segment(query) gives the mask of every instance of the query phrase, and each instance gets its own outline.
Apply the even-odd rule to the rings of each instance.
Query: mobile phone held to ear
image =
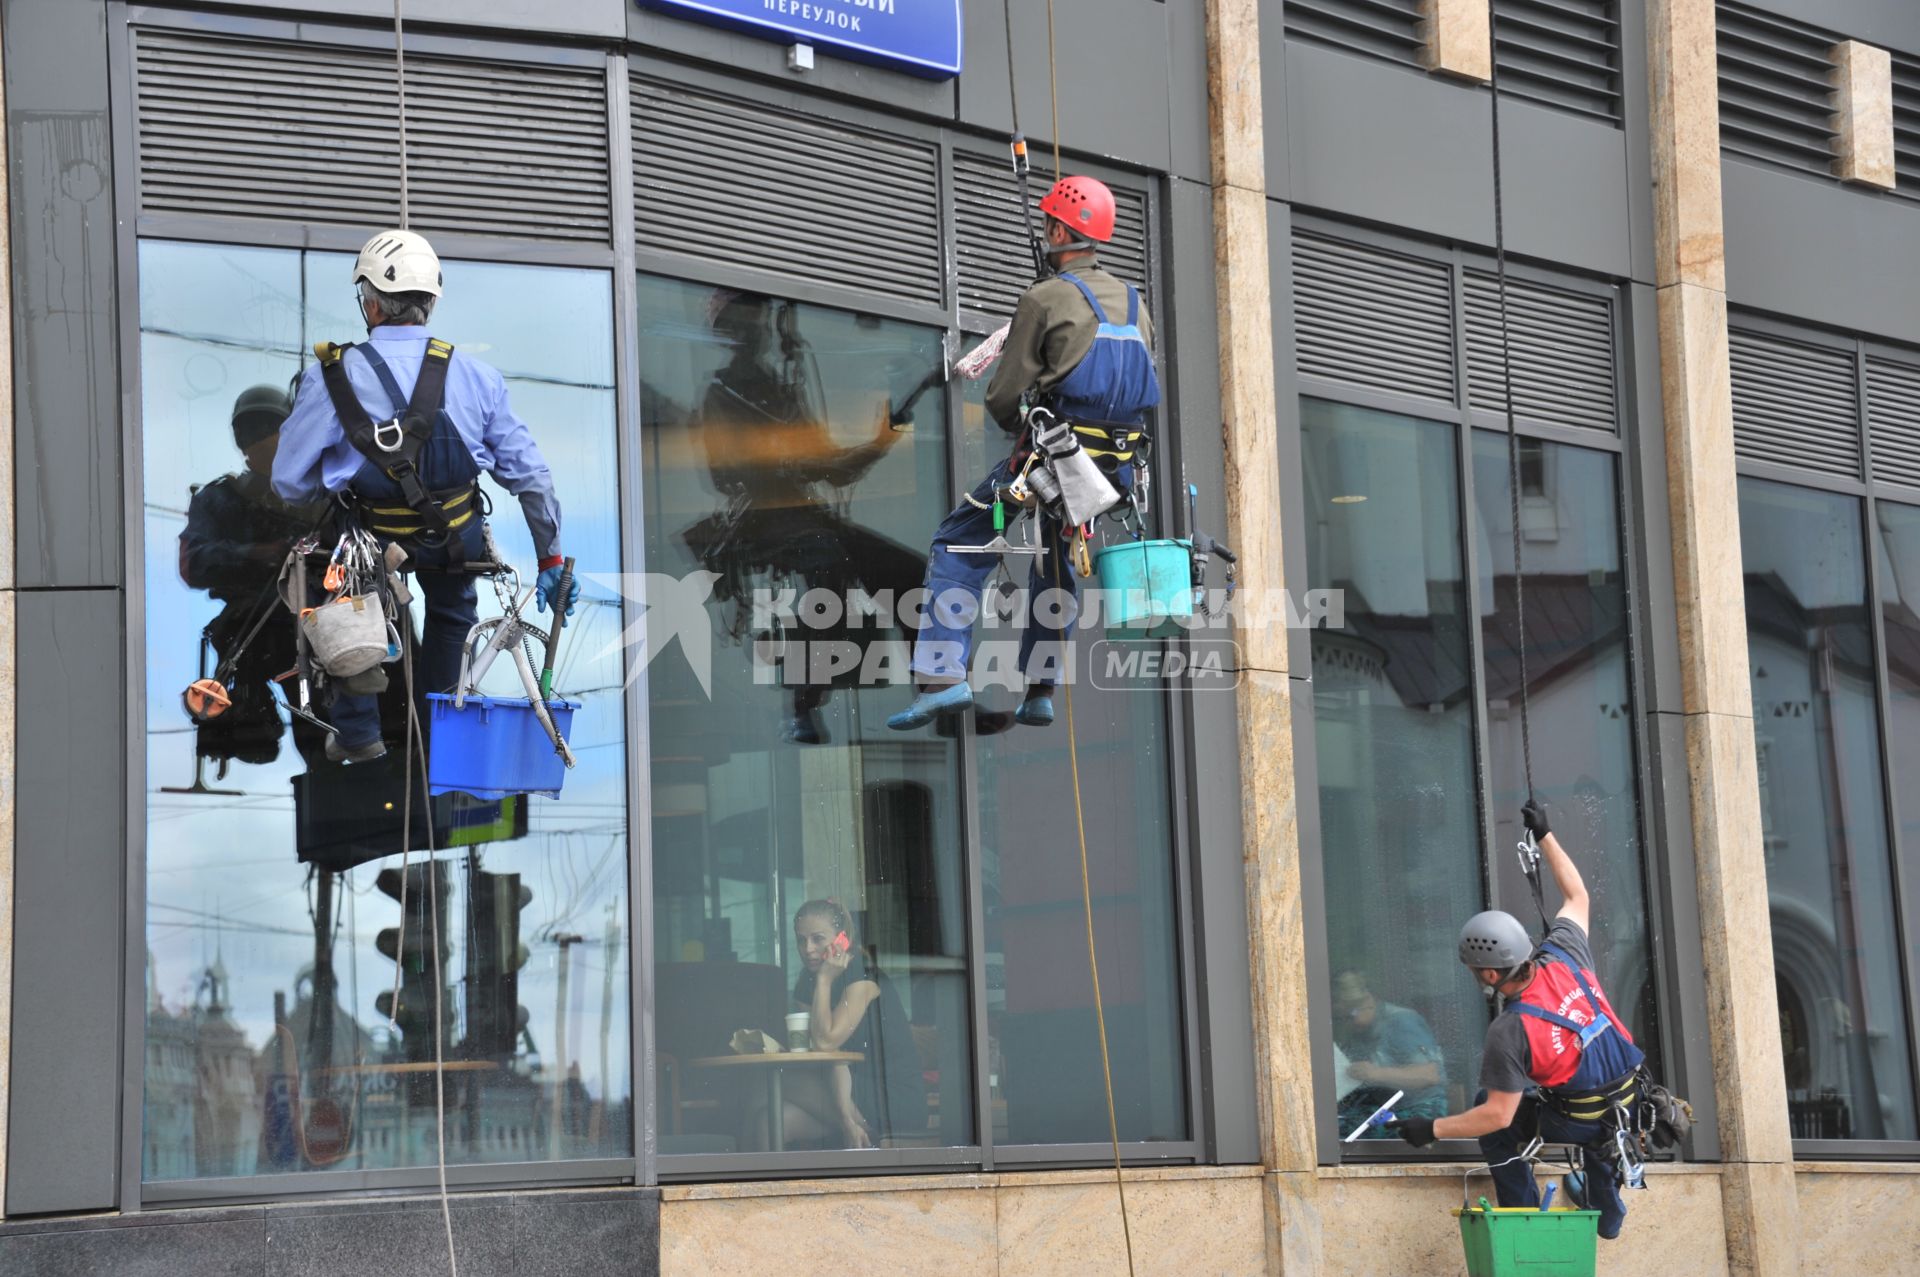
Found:
[[[851,949],[851,941],[844,929],[836,935],[831,943],[835,954],[845,954]]]

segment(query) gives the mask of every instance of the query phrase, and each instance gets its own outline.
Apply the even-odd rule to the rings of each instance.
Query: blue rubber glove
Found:
[[[545,613],[549,608],[551,598],[557,590],[563,570],[561,566],[557,565],[542,570],[538,578],[535,598],[537,609]],[[566,615],[572,617],[580,594],[580,581],[577,575],[571,580],[566,607]]]

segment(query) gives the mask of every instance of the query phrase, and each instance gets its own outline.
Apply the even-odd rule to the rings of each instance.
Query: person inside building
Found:
[[[1147,413],[1159,403],[1159,384],[1152,357],[1152,322],[1136,289],[1100,267],[1096,248],[1112,239],[1117,208],[1111,190],[1094,178],[1075,176],[1059,180],[1039,206],[1045,215],[1047,260],[1052,273],[1022,294],[986,397],[987,412],[1014,440],[1014,447],[948,516],[935,532],[927,568],[927,623],[914,647],[915,700],[887,722],[895,730],[910,730],[972,706],[966,670],[983,586],[999,562],[994,555],[955,553],[953,548],[986,544],[995,534],[993,509],[997,495],[1023,470],[1034,447],[1024,409],[1042,405],[1073,426],[1075,437],[1123,494],[1131,488]],[[1058,662],[1035,663],[1043,630],[1064,645],[1072,630],[1071,608],[1056,623],[1041,597],[1049,590],[1077,591],[1062,528],[1041,512],[1043,556],[1034,556],[1018,660],[1028,684],[1015,721],[1035,727],[1051,725]]]
[[[366,242],[351,274],[369,339],[363,344],[315,347],[321,359],[302,376],[272,469],[273,489],[287,502],[308,502],[331,494],[350,493],[370,533],[404,547],[425,603],[425,624],[415,676],[417,692],[453,691],[466,635],[478,616],[474,571],[488,557],[477,478],[486,472],[519,500],[538,556],[537,606],[546,611],[561,579],[560,508],[549,469],[527,425],[514,414],[502,374],[431,336],[427,323],[444,287],[440,262],[426,238],[407,230],[388,230]],[[336,761],[367,762],[386,754],[376,696],[336,687],[326,756]],[[564,605],[571,615],[581,587],[576,575]]]
[[[823,1070],[792,1071],[783,1090],[786,1141],[815,1141],[852,1148],[874,1147],[889,1139],[926,1133],[929,1109],[926,1083],[907,1013],[896,989],[875,960],[859,943],[852,914],[837,898],[822,898],[802,903],[794,916],[795,941],[803,964],[791,994],[794,1007],[808,1013],[812,1049],[856,1053],[862,1059]]]
[[[1347,1062],[1345,1076],[1355,1084],[1339,1097],[1338,1113],[1341,1137],[1347,1136],[1399,1090],[1404,1096],[1392,1106],[1396,1115],[1438,1118],[1446,1113],[1446,1076],[1440,1045],[1426,1020],[1413,1009],[1382,1001],[1372,992],[1363,973],[1350,969],[1336,976],[1333,985],[1334,1039]],[[1365,1138],[1391,1138],[1393,1133],[1370,1128]]]
[[[198,723],[195,743],[200,756],[224,762],[269,763],[276,759],[284,728],[271,683],[295,664],[294,619],[283,611],[274,589],[284,559],[293,542],[315,531],[326,512],[324,503],[291,504],[275,493],[270,478],[282,428],[292,408],[284,387],[258,384],[240,393],[232,407],[231,424],[234,441],[244,460],[243,468],[198,487],[190,499],[185,526],[178,539],[181,580],[225,606],[203,632],[216,662],[234,662],[227,689],[232,703],[219,715]],[[298,740],[304,725],[295,721]]]
[[[1598,1233],[1603,1239],[1618,1237],[1625,1215],[1613,1140],[1620,1114],[1638,1102],[1643,1055],[1599,986],[1589,941],[1590,899],[1580,873],[1550,831],[1544,808],[1530,800],[1521,811],[1524,826],[1536,839],[1564,901],[1544,939],[1535,947],[1524,925],[1508,913],[1488,910],[1469,920],[1460,934],[1459,953],[1488,998],[1505,1000],[1487,1032],[1476,1105],[1461,1114],[1439,1117],[1405,1116],[1393,1125],[1401,1136],[1417,1148],[1445,1138],[1477,1138],[1490,1166],[1501,1207],[1536,1207],[1539,1194],[1533,1166],[1518,1155],[1535,1138],[1583,1147],[1585,1206],[1599,1210]]]

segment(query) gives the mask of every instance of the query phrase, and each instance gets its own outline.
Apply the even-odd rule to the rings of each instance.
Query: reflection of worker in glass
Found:
[[[707,311],[710,328],[731,351],[727,362],[714,373],[699,410],[698,423],[708,471],[727,506],[691,526],[683,535],[705,568],[718,574],[714,597],[722,603],[749,599],[759,574],[798,576],[801,591],[820,587],[844,598],[854,588],[902,595],[920,585],[925,560],[905,546],[848,520],[828,505],[820,485],[839,493],[857,483],[901,438],[888,407],[877,411],[871,441],[851,448],[839,446],[830,432],[819,371],[793,303],[725,289],[716,291]],[[817,712],[831,694],[831,684],[796,686],[784,738],[806,745],[826,740]],[[876,641],[885,628],[805,632],[806,641]]]
[[[277,757],[283,725],[271,688],[272,679],[294,667],[295,655],[294,618],[283,609],[273,588],[291,543],[315,529],[324,505],[292,505],[273,492],[270,476],[282,425],[292,409],[286,392],[275,385],[257,385],[242,392],[232,407],[233,440],[245,458],[244,467],[195,490],[178,546],[182,581],[225,605],[203,633],[217,663],[235,662],[228,689],[232,704],[224,712],[199,724],[195,746],[202,757],[264,765]],[[264,612],[271,612],[249,643],[244,641]]]
[[[792,1071],[785,1090],[785,1132],[788,1139],[844,1140],[845,1147],[871,1147],[884,1138],[925,1132],[928,1112],[926,1088],[908,1017],[896,989],[858,942],[851,913],[838,900],[824,899],[805,902],[795,914],[795,937],[804,968],[793,988],[793,1004],[810,1014],[809,1032],[813,1050],[855,1052],[861,1059],[824,1070]]]
[[[1396,1115],[1436,1118],[1447,1113],[1445,1071],[1440,1046],[1425,1019],[1409,1008],[1380,1001],[1370,990],[1362,973],[1350,970],[1336,975],[1333,986],[1334,1040],[1347,1061],[1345,1076],[1355,1084],[1339,1097],[1339,1126],[1343,1138],[1398,1091],[1405,1093],[1393,1106]],[[1370,1130],[1364,1138],[1394,1138],[1390,1130]]]

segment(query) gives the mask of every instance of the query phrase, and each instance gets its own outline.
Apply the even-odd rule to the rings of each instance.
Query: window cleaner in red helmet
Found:
[[[1021,296],[985,399],[988,413],[1013,439],[1014,447],[941,523],[932,542],[927,571],[927,621],[915,645],[912,665],[918,693],[908,708],[888,718],[889,728],[907,731],[973,706],[967,671],[982,590],[999,561],[998,555],[966,551],[993,538],[995,504],[1027,467],[1040,426],[1050,455],[1085,453],[1120,497],[1132,490],[1137,469],[1143,469],[1146,415],[1160,403],[1160,388],[1152,353],[1152,321],[1136,289],[1099,267],[1097,247],[1112,240],[1116,218],[1115,198],[1107,185],[1087,176],[1069,176],[1056,183],[1042,201],[1048,275]],[[1025,726],[1047,727],[1055,718],[1052,695],[1078,604],[1075,576],[1034,555],[1020,636],[1019,661],[1027,691],[1014,719]],[[1073,531],[1044,507],[1039,513],[1042,545],[1060,554]],[[1062,610],[1048,606],[1047,592],[1057,587],[1072,598]]]
[[[1641,1104],[1644,1056],[1601,990],[1588,937],[1590,902],[1581,874],[1550,831],[1543,807],[1529,800],[1521,818],[1565,899],[1545,937],[1536,947],[1520,920],[1499,910],[1480,913],[1466,923],[1459,938],[1459,955],[1488,997],[1505,999],[1486,1034],[1477,1104],[1459,1115],[1400,1119],[1393,1127],[1409,1143],[1422,1148],[1437,1139],[1477,1138],[1490,1167],[1501,1207],[1539,1206],[1534,1167],[1523,1152],[1535,1139],[1582,1146],[1587,1205],[1599,1211],[1599,1237],[1617,1238],[1627,1212],[1619,1191],[1622,1185],[1642,1187],[1635,1115]]]

